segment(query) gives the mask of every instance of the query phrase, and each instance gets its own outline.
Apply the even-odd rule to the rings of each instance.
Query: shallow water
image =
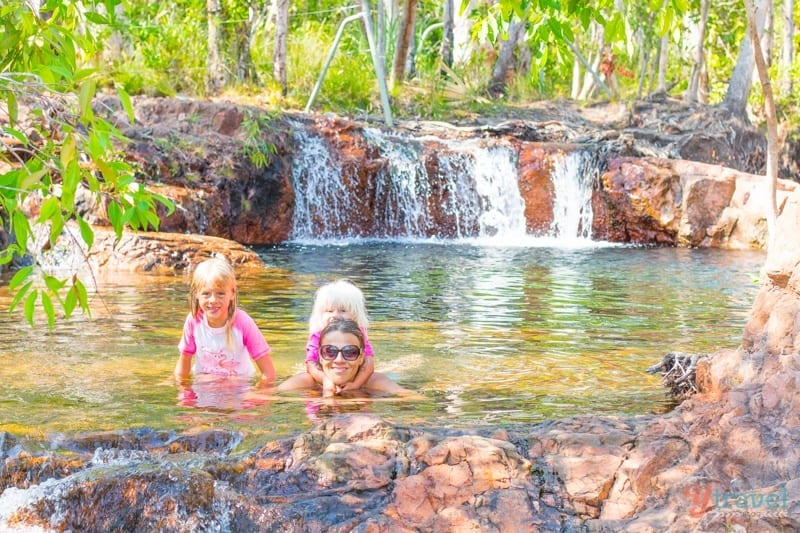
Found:
[[[528,423],[577,414],[640,414],[665,411],[671,405],[659,378],[644,372],[669,351],[703,352],[736,347],[758,286],[755,280],[765,257],[761,252],[596,246],[563,249],[539,245],[496,246],[472,243],[355,242],[330,244],[290,244],[259,250],[267,268],[240,274],[240,303],[257,321],[271,346],[279,380],[301,370],[309,315],[315,288],[338,277],[348,277],[364,290],[371,318],[370,337],[376,352],[377,369],[423,396],[415,400],[385,399],[320,404],[294,396],[206,408],[179,406],[171,376],[186,311],[187,278],[119,275],[101,283],[93,299],[93,316],[59,321],[53,331],[26,326],[20,315],[0,314],[0,430],[40,439],[58,433],[145,427],[181,430],[214,426],[240,430],[248,437],[278,437],[306,429],[327,414],[345,411],[374,412],[398,423],[454,427],[468,425]],[[0,287],[0,310],[11,303],[6,284]]]

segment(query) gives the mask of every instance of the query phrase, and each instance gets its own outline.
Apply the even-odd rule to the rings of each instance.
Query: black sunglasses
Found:
[[[351,362],[356,360],[361,354],[361,348],[355,345],[348,345],[341,347],[342,348],[332,345],[323,345],[320,349],[320,355],[323,359],[331,361],[335,360],[341,352],[343,360]]]

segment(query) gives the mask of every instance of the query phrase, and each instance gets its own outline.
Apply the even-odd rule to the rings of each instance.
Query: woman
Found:
[[[349,319],[336,319],[328,323],[323,329],[320,335],[319,359],[317,363],[324,376],[322,385],[323,396],[333,396],[342,392],[348,383],[352,383],[365,360],[364,347],[364,334],[357,322]],[[408,391],[381,373],[375,371],[359,389],[363,391],[385,393],[399,393]],[[305,372],[291,377],[277,387],[277,391],[285,391],[309,388],[309,381]],[[316,382],[311,386],[320,386]]]

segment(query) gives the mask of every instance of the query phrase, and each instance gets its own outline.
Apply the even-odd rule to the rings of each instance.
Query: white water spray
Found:
[[[363,129],[364,138],[381,160],[382,166],[366,189],[372,191],[370,198],[353,198],[354,183],[331,153],[324,139],[298,127],[294,136],[299,148],[293,164],[293,184],[296,194],[294,222],[292,236],[293,240],[373,237],[382,238],[489,238],[494,242],[518,242],[526,237],[525,205],[519,190],[517,154],[513,147],[505,143],[487,144],[485,140],[452,141],[428,137],[420,139],[371,128]],[[560,239],[588,239],[591,234],[591,187],[593,178],[588,155],[580,153],[565,156],[553,173],[556,196],[550,236]],[[352,216],[368,202],[374,230]],[[429,176],[426,159],[435,161],[437,176]],[[431,146],[440,147],[435,154],[430,154]]]

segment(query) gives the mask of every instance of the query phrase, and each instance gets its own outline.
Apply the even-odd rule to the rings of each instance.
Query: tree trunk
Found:
[[[766,214],[768,226],[769,238],[768,250],[771,250],[774,241],[777,216],[776,194],[778,170],[778,160],[780,149],[777,133],[777,117],[773,93],[767,64],[762,51],[758,34],[757,9],[752,0],[744,0],[747,13],[748,34],[753,45],[754,60],[763,90],[765,111],[767,122],[767,151],[766,174],[770,204]]]
[[[760,43],[764,58],[768,67],[772,65],[773,36],[774,38],[774,12],[772,2],[770,1],[765,4],[766,10],[765,15],[764,30],[761,36]],[[759,81],[758,72],[756,72],[754,81]]]
[[[506,93],[506,79],[508,74],[513,68],[512,63],[514,55],[514,51],[517,46],[520,37],[523,33],[525,26],[525,20],[520,20],[510,24],[508,32],[508,39],[502,43],[499,54],[494,66],[492,75],[488,87],[490,94],[496,97]]]
[[[454,35],[453,64],[464,64],[470,61],[473,51],[475,47],[471,37],[471,33],[473,22],[470,17],[477,3],[477,0],[469,0],[467,5],[455,10],[454,31]]]
[[[659,52],[657,84],[656,93],[666,96],[668,91],[666,80],[666,73],[668,65],[668,50],[669,38],[666,34],[660,41]]]
[[[747,119],[747,102],[751,88],[754,63],[753,44],[748,32],[742,40],[737,61],[730,79],[725,98],[721,105],[734,115]],[[756,13],[756,29],[759,35],[763,33],[765,14],[764,6],[767,0],[757,0]]]
[[[443,24],[443,34],[440,51],[441,60],[443,64],[447,69],[451,69],[453,65],[454,35],[454,0],[444,0],[442,20]]]
[[[700,19],[697,34],[697,41],[695,45],[695,55],[689,85],[683,99],[688,102],[696,102],[700,101],[700,93],[701,80],[705,67],[705,57],[704,44],[707,27],[710,0],[701,0],[700,11]]]
[[[791,69],[794,59],[794,21],[793,16],[794,0],[783,0],[783,34],[780,64],[781,80],[780,86],[785,95],[791,94],[793,86],[791,73]]]
[[[222,39],[221,30],[222,25],[221,16],[221,7],[220,0],[207,0],[206,6],[207,14],[208,40],[206,92],[210,95],[216,94],[224,87],[226,78],[220,52],[220,44]]]
[[[384,0],[378,0],[376,9],[377,29],[376,43],[377,45],[379,61],[384,65],[386,65],[386,59],[387,39],[386,32],[387,10],[391,8],[386,6]]]
[[[580,88],[581,82],[581,63],[579,59],[573,54],[573,58],[572,79],[570,96],[572,100],[577,100],[579,95]]]
[[[389,85],[393,91],[397,84],[402,82],[405,76],[405,70],[406,60],[410,49],[412,36],[415,29],[416,11],[418,0],[406,0],[401,21],[393,62]]]
[[[258,82],[257,74],[252,60],[251,47],[255,33],[254,29],[258,20],[258,14],[255,6],[251,3],[248,7],[248,18],[241,24],[237,24],[234,37],[236,44],[236,80],[240,82],[250,83],[254,84]]]
[[[591,64],[582,56],[574,43],[569,46],[573,49],[573,54],[582,62],[587,61],[584,64],[585,72],[583,86],[578,97],[579,100],[587,100],[602,80],[599,79],[598,71],[602,58],[602,50],[605,44],[604,39],[604,28],[592,22],[593,43],[590,44],[596,51],[595,57]]]
[[[273,76],[280,86],[282,95],[286,96],[288,91],[287,68],[287,46],[288,24],[288,16],[289,0],[275,0],[276,11],[275,30],[275,35],[273,55]]]

